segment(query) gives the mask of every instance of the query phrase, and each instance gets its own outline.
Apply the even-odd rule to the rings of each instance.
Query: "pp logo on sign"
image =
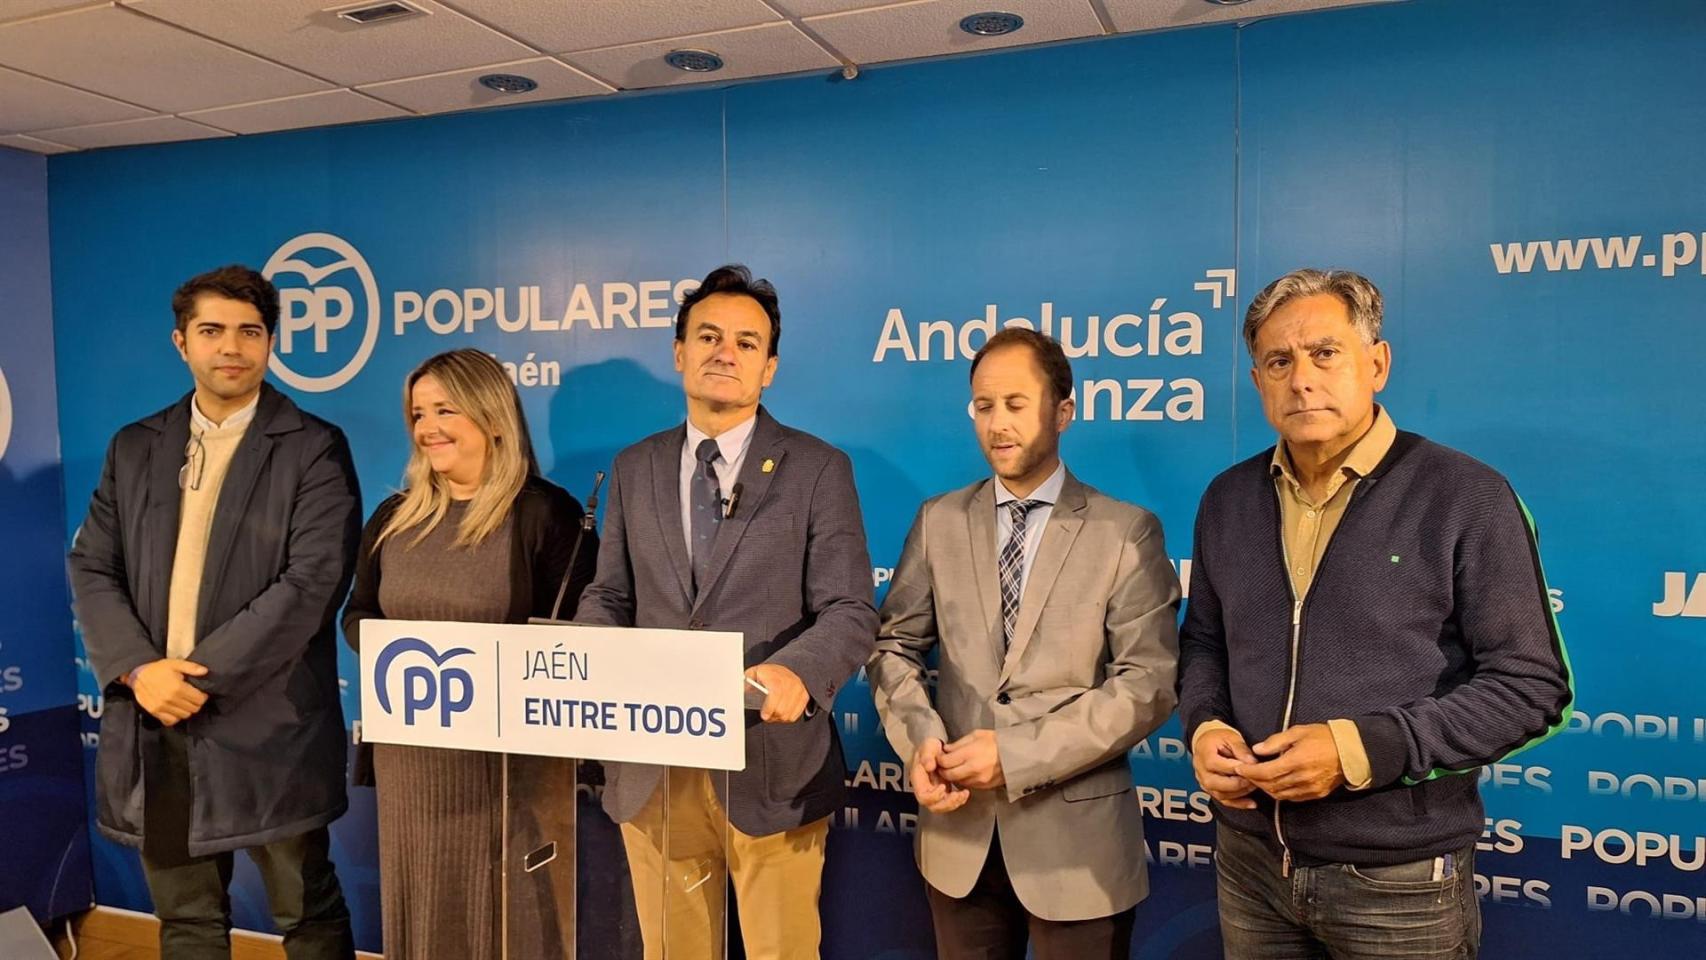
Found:
[[[433,665],[413,664],[402,669],[403,723],[407,726],[415,725],[417,714],[437,709],[439,726],[450,727],[453,714],[466,712],[473,703],[473,682],[469,672],[459,667],[444,667],[449,660],[475,652],[465,647],[454,648],[441,653],[419,638],[403,637],[392,641],[380,653],[375,663],[373,681],[379,706],[388,714],[394,714],[387,679],[393,661],[406,654],[415,653],[424,655]]]
[[[376,344],[381,324],[379,291],[373,272],[361,254],[349,242],[329,233],[305,233],[284,243],[267,262],[261,272],[280,289],[280,314],[277,349],[269,359],[270,370],[288,385],[309,392],[327,392],[348,383],[368,361]],[[349,338],[332,336],[351,327],[360,312],[365,313],[361,339],[351,358],[335,371],[322,375],[309,375],[289,366],[286,358],[328,354],[335,339],[347,343]],[[343,271],[353,272],[351,286],[341,285]],[[283,282],[289,277],[301,277],[300,286]],[[320,256],[304,256],[312,251],[321,251]]]
[[[8,386],[3,370],[0,370],[0,458],[4,457],[11,436],[13,417],[13,408]]]

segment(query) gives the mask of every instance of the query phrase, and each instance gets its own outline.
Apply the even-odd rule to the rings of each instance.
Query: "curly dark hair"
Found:
[[[244,265],[232,264],[203,273],[191,278],[178,287],[171,298],[176,328],[182,334],[195,313],[197,298],[205,293],[250,304],[258,310],[269,337],[275,333],[280,309],[279,295],[274,285],[263,275]]]

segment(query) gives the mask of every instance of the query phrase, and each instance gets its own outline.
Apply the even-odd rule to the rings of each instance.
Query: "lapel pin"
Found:
[[[761,472],[766,474],[773,473],[775,466],[775,461],[772,459],[765,459],[761,466]]]

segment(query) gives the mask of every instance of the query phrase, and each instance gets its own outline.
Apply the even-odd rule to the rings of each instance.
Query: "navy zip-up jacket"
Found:
[[[1461,851],[1484,832],[1477,769],[1545,738],[1565,724],[1573,702],[1571,676],[1543,577],[1533,523],[1506,479],[1484,463],[1402,430],[1384,460],[1357,485],[1302,604],[1292,672],[1294,602],[1283,554],[1279,507],[1271,474],[1272,448],[1221,473],[1204,494],[1197,518],[1189,600],[1181,633],[1180,708],[1187,744],[1204,721],[1221,718],[1254,744],[1279,731],[1295,683],[1291,725],[1350,718],[1358,728],[1372,768],[1372,784],[1361,792],[1341,787],[1318,801],[1279,803],[1257,790],[1257,810],[1215,809],[1222,823],[1285,848],[1301,863],[1395,864]]]

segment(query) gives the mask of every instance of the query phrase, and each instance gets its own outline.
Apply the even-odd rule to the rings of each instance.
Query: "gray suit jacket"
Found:
[[[614,462],[596,576],[581,598],[575,620],[586,624],[743,632],[746,666],[769,662],[789,668],[802,679],[819,709],[810,717],[791,724],[762,724],[756,711],[745,712],[747,769],[729,775],[727,789],[713,776],[731,823],[748,835],[770,835],[827,816],[843,804],[845,767],[831,712],[836,692],[870,655],[876,628],[871,567],[849,458],[813,436],[781,426],[761,407],[740,476],[742,492],[735,514],[720,526],[708,582],[693,596],[690,562],[681,524],[679,482],[685,424],[654,435],[620,452]],[[649,765],[606,764],[605,810],[620,823],[634,818],[657,787],[663,768]]]
[[[921,809],[917,845],[919,867],[929,884],[950,896],[963,897],[973,888],[999,824],[1001,850],[1012,885],[1027,911],[1046,920],[1068,921],[1108,916],[1133,906],[1147,894],[1142,820],[1126,760],[1128,750],[1163,724],[1175,705],[1179,587],[1155,516],[1085,486],[1068,473],[1027,578],[1011,649],[1003,650],[998,582],[994,482],[990,479],[927,501],[913,523],[883,607],[876,652],[867,669],[886,734],[902,760],[909,762],[917,744],[932,736],[950,742],[976,729],[994,729],[1006,786],[977,792],[963,808],[940,816]],[[939,648],[939,674],[934,698],[926,683],[925,657]]]

